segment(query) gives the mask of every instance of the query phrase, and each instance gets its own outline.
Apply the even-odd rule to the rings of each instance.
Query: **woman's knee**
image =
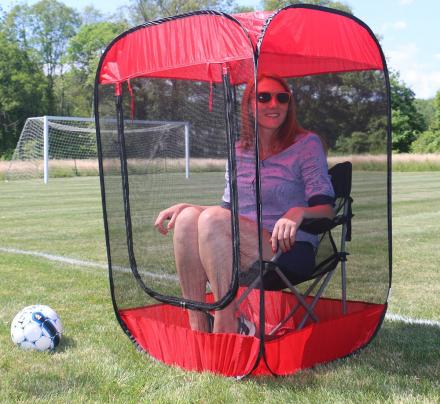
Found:
[[[197,235],[198,222],[201,211],[195,207],[187,207],[179,214],[177,218],[175,223],[174,236],[175,237],[183,236],[183,238],[188,237],[192,234]]]
[[[219,206],[211,207],[204,210],[200,215],[198,222],[198,227],[199,235],[205,239],[213,237],[217,238],[223,235],[230,237],[231,233],[231,224],[230,211]]]

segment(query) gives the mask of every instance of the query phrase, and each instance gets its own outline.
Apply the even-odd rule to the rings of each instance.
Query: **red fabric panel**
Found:
[[[281,375],[288,375],[302,369],[307,368],[343,357],[362,347],[370,341],[385,309],[385,305],[378,305],[359,302],[348,302],[348,312],[344,317],[341,312],[341,301],[330,299],[320,299],[315,309],[320,323],[309,322],[307,326],[298,331],[284,327],[280,337],[266,342],[265,346],[267,362],[272,371]],[[254,372],[255,375],[267,374],[267,367],[262,361]],[[301,311],[294,315],[293,324],[299,324],[305,311]],[[292,295],[284,293],[285,298],[291,302],[290,307],[297,302]],[[278,317],[274,323],[278,323]]]
[[[349,71],[383,69],[381,54],[377,45],[367,29],[353,19],[337,14],[314,9],[288,8],[274,16],[267,29],[260,48],[259,71],[274,73],[284,77],[295,77],[314,74]]]
[[[187,311],[173,306],[160,304],[152,306],[119,311],[123,321],[141,347],[158,360],[171,365],[176,365],[189,370],[214,372],[229,376],[240,376],[248,373],[254,365],[258,355],[260,340],[254,337],[246,337],[235,334],[211,334],[192,331],[189,327]],[[279,334],[266,342],[266,357],[271,370],[276,373],[286,375],[296,371],[345,356],[368,343],[377,327],[386,306],[357,302],[348,302],[348,314],[342,317],[340,300],[320,299],[315,311],[320,319],[319,323],[308,324],[303,330],[295,331],[294,326],[302,317],[302,312],[298,313],[283,328]],[[267,325],[267,331],[282,318],[296,302],[293,295],[283,292],[267,292],[265,302]],[[258,323],[258,293],[251,293],[241,310]],[[257,375],[271,374],[262,360],[253,373]]]
[[[275,13],[272,11],[257,11],[253,12],[233,14],[232,16],[239,21],[248,33],[255,47],[260,36],[263,27],[267,19]]]
[[[107,52],[102,62],[99,78],[101,84],[122,82],[135,77],[161,77],[192,80],[221,82],[221,64],[226,63],[231,68],[231,84],[247,82],[252,76],[253,68],[253,50],[249,36],[255,45],[267,18],[271,16],[273,12],[256,12],[233,15],[244,27],[223,16],[203,14],[180,18],[137,29],[120,38]],[[382,59],[377,45],[368,32],[363,26],[352,19],[341,15],[314,9],[288,8],[275,15],[266,32],[260,49],[259,70],[287,77],[291,77],[336,72],[379,69],[383,69]]]
[[[241,336],[236,334],[211,334],[192,331],[189,326],[187,311],[169,305],[156,305],[149,307],[120,311],[121,317],[139,345],[153,357],[169,365],[176,365],[188,370],[201,371],[210,371],[214,373],[220,373],[226,376],[237,376],[249,373],[256,361],[260,343],[257,338]]]
[[[224,16],[203,14],[168,21],[134,30],[121,38],[109,49],[104,58],[99,75],[99,83],[104,84],[120,82],[136,77],[162,77],[221,82],[221,71],[216,64],[231,62],[239,63],[244,60],[247,66],[252,65],[253,51],[250,40],[240,25]]]

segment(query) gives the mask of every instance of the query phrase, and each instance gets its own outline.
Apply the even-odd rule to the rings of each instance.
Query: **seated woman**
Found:
[[[283,79],[273,76],[259,76],[258,81],[258,93],[256,98],[252,84],[245,89],[242,102],[242,128],[240,140],[236,146],[238,201],[239,205],[240,261],[241,271],[246,271],[258,258],[258,239],[255,191],[254,134],[254,117],[258,108],[259,149],[261,164],[261,179],[263,242],[263,259],[268,261],[279,248],[282,253],[278,261],[279,267],[288,278],[294,281],[305,277],[312,272],[315,262],[315,248],[318,242],[317,237],[300,230],[300,226],[304,218],[334,218],[333,204],[334,194],[329,176],[324,146],[318,136],[300,127],[296,119],[295,104],[288,85]],[[160,212],[155,222],[156,230],[165,235],[174,228],[173,244],[177,270],[180,280],[183,298],[204,302],[207,281],[217,301],[229,291],[232,275],[232,234],[229,201],[228,171],[226,185],[221,206],[204,206],[182,203],[170,207]],[[237,306],[232,303],[216,313],[212,332],[240,333],[251,335],[255,334],[255,326],[246,319],[237,317]],[[202,331],[210,330],[206,313],[190,310],[189,315],[191,329]],[[264,279],[264,287],[275,288],[276,279]]]

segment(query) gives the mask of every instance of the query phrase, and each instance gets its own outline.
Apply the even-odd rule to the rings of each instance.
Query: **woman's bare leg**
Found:
[[[202,212],[199,219],[199,238],[198,242],[200,259],[208,277],[211,289],[216,301],[225,296],[230,287],[232,271],[231,223],[229,211],[220,207],[211,207]],[[236,332],[238,326],[234,323],[235,309],[234,305],[230,304],[225,308],[215,313],[214,332]]]
[[[183,297],[191,300],[205,302],[206,284],[208,279],[199,257],[198,238],[198,222],[202,209],[195,207],[188,207],[181,212],[178,216],[175,224],[173,240],[177,272],[180,280]],[[199,311],[189,310],[189,319],[190,325],[193,330],[208,331],[208,323],[205,313]]]
[[[219,207],[213,207],[205,210],[200,214],[198,232],[199,257],[210,283],[211,289],[216,300],[222,298],[229,290],[232,274],[232,238],[230,211]],[[258,234],[256,224],[246,219],[240,219],[240,260],[242,269],[248,269],[258,256]],[[214,332],[236,332],[238,325],[236,318],[238,308],[232,301],[228,306],[215,314]],[[263,233],[263,256],[266,260],[272,255],[268,240],[270,236],[268,232]]]

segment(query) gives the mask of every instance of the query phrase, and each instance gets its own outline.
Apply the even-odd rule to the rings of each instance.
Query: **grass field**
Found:
[[[409,324],[404,322],[386,320],[379,334],[367,348],[354,356],[283,378],[251,378],[240,382],[210,374],[199,374],[165,366],[138,352],[123,333],[115,319],[111,302],[106,271],[102,267],[56,262],[46,256],[26,255],[24,250],[106,264],[99,184],[97,177],[56,178],[45,187],[38,181],[0,183],[0,351],[0,402],[160,402],[204,402],[365,402],[434,403],[440,401],[440,255],[440,172],[398,172],[393,175],[393,220],[394,242],[393,283],[389,312],[403,316],[436,321],[436,325]],[[10,323],[18,310],[27,305],[44,302],[56,309],[64,324],[65,333],[58,351],[53,354],[23,352],[11,344],[9,333]]]
[[[405,153],[393,154],[393,171],[400,172],[440,171],[440,153],[427,154]],[[51,178],[62,178],[80,176],[97,176],[99,172],[97,158],[92,159],[64,160],[49,160],[49,170]],[[22,161],[16,160],[10,161],[0,160],[0,181],[11,178],[22,180],[43,177],[44,165],[42,160],[32,160]],[[328,158],[330,165],[343,161],[350,160],[356,170],[366,170],[370,171],[385,170],[387,165],[386,155],[335,155]],[[146,162],[139,159],[133,159],[130,163],[132,171],[144,172],[147,166],[152,170],[165,167],[168,172],[182,171],[185,166],[185,159],[168,158],[166,159],[157,159],[155,163],[150,160]],[[215,159],[191,158],[191,172],[210,171],[223,171],[226,159]]]

